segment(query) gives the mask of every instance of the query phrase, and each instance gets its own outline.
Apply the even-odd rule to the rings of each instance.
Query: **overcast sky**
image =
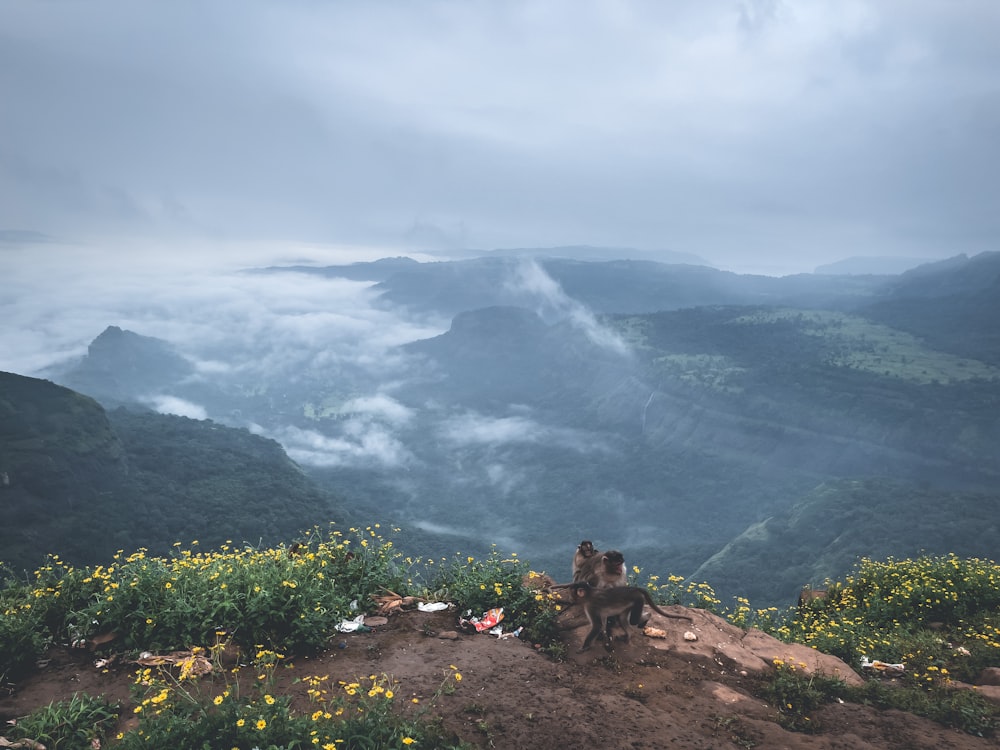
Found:
[[[0,230],[29,230],[105,252],[129,242],[149,253],[183,245],[202,248],[331,245],[372,255],[579,244],[685,251],[732,270],[785,273],[856,255],[938,257],[1000,249],[1000,5],[996,0],[606,0],[385,1],[0,0]]]

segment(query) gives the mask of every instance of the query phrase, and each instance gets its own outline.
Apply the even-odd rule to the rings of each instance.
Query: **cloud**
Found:
[[[372,396],[360,397],[346,401],[340,410],[345,413],[365,414],[397,425],[407,423],[414,417],[414,411],[384,394],[379,394]]]
[[[608,449],[591,435],[576,430],[545,425],[525,416],[490,417],[474,412],[465,413],[442,420],[437,428],[441,438],[457,445],[545,444],[550,447],[561,447],[583,453]]]
[[[572,325],[583,332],[594,344],[622,355],[628,354],[630,350],[625,341],[610,329],[600,324],[590,310],[584,305],[566,295],[559,284],[547,274],[535,260],[527,258],[517,262],[514,278],[507,284],[515,290],[525,292],[532,296],[536,303],[541,302],[541,309],[537,312],[544,317],[546,313],[553,313],[558,317],[567,319]]]
[[[397,468],[413,460],[412,455],[406,447],[383,426],[371,423],[351,422],[340,436],[332,437],[317,430],[306,430],[295,427],[286,427],[270,431],[256,424],[251,430],[279,441],[291,458],[299,463],[322,467],[364,466],[379,465],[388,468]]]
[[[0,305],[6,324],[0,334],[0,368],[24,374],[36,374],[57,362],[85,354],[88,345],[108,324],[167,340],[194,363],[200,374],[216,375],[226,371],[298,377],[310,373],[330,373],[344,367],[377,373],[380,380],[398,371],[405,373],[405,363],[398,353],[387,353],[402,343],[436,335],[447,329],[447,322],[404,318],[373,306],[372,284],[298,273],[250,274],[230,267],[240,257],[252,262],[267,258],[249,249],[242,255],[227,253],[225,261],[212,257],[211,248],[204,250],[205,260],[194,250],[160,246],[155,254],[130,256],[123,248],[53,246],[39,252],[0,249],[0,272],[6,284]]]
[[[166,395],[159,395],[148,398],[147,402],[152,406],[154,410],[162,414],[172,414],[198,420],[204,420],[208,418],[207,410],[202,406],[180,398]]]
[[[1000,11],[992,0],[820,0],[808,3],[750,0],[718,4],[644,0],[471,3],[262,2],[83,0],[73,3],[0,4],[0,65],[19,74],[0,77],[0,98],[6,105],[0,156],[0,230],[41,232],[52,237],[275,242],[334,242],[407,249],[591,244],[688,251],[737,270],[806,270],[848,255],[899,255],[933,257],[995,248],[1000,226],[992,199],[1000,187],[1000,143],[997,139]]]

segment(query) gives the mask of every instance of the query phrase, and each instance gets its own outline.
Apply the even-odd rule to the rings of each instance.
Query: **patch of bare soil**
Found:
[[[484,634],[457,634],[455,613],[401,612],[372,632],[337,635],[329,650],[313,657],[295,659],[292,667],[278,670],[276,692],[293,695],[297,710],[310,711],[305,685],[295,679],[310,675],[330,675],[331,680],[353,681],[374,674],[391,676],[396,682],[397,704],[405,711],[428,709],[443,722],[444,729],[481,748],[532,748],[595,747],[630,750],[669,748],[699,749],[764,748],[771,750],[884,750],[891,747],[910,750],[977,750],[998,747],[997,740],[977,738],[908,714],[853,704],[830,704],[813,715],[814,734],[788,732],[779,725],[777,709],[752,696],[754,681],[761,678],[732,652],[742,647],[731,626],[706,613],[689,609],[696,622],[655,619],[650,623],[668,632],[667,638],[649,638],[634,631],[630,643],[617,643],[610,655],[598,644],[583,654],[576,653],[586,629],[582,627],[566,630],[568,659],[558,663],[523,641]],[[94,667],[93,656],[58,649],[47,666],[17,685],[14,693],[0,699],[0,718],[7,720],[81,691],[122,702],[122,717],[132,717],[129,688],[135,666],[125,663],[105,671]],[[463,677],[454,690],[430,701],[454,665]],[[687,629],[699,636],[694,644],[682,637]]]

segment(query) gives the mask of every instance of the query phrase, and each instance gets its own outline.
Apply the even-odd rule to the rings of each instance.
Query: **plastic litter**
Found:
[[[503,640],[511,638],[519,638],[523,628],[519,626],[516,630],[503,634],[501,625],[489,631],[492,634],[497,635],[498,639]]]
[[[873,660],[869,661],[867,657],[862,657],[860,665],[862,669],[869,669],[886,674],[895,676],[905,674],[905,664],[901,663],[888,663],[877,660]]]
[[[336,626],[336,630],[340,632],[369,632],[372,630],[368,626],[364,625],[365,614],[361,614],[350,620],[343,620]]]
[[[492,631],[504,618],[504,611],[502,607],[500,608],[493,608],[488,611],[480,618],[472,617],[459,619],[459,627],[465,632],[475,632]]]
[[[418,610],[424,612],[433,612],[445,610],[451,605],[445,602],[428,602],[426,603],[422,602],[417,604]]]

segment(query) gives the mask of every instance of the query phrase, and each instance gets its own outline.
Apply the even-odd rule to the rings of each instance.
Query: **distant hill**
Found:
[[[545,313],[558,303],[547,288],[537,286],[530,264],[535,262],[560,287],[561,293],[598,313],[639,313],[711,305],[744,304],[769,304],[813,308],[850,309],[875,300],[886,281],[885,277],[797,275],[777,277],[738,274],[693,263],[666,263],[642,258],[611,260],[580,260],[528,250],[504,252],[465,260],[418,263],[408,259],[385,259],[376,263],[311,268],[300,266],[266,269],[260,272],[290,271],[379,282],[375,287],[383,304],[450,317],[483,307],[519,306]]]
[[[842,577],[861,557],[916,557],[924,554],[943,555],[961,548],[963,555],[995,560],[1000,546],[1000,492],[960,492],[884,479],[830,481],[819,486],[786,511],[752,525],[692,573],[695,580],[710,580],[723,591],[737,591],[744,578],[740,572],[749,567],[769,571],[769,575],[756,580],[749,594],[757,601],[788,601],[796,590],[807,583],[820,588],[824,580]]]
[[[230,540],[234,543],[285,540],[312,526],[341,518],[327,493],[318,489],[273,441],[211,422],[123,409],[106,412],[92,399],[46,381],[0,372],[0,503],[4,517],[2,560],[16,569],[36,567],[47,553],[58,550],[64,559],[77,565],[105,560],[117,550],[146,547],[162,555],[177,541],[218,545]]]
[[[267,274],[285,272],[294,272],[360,281],[383,281],[395,273],[408,270],[419,263],[409,257],[396,257],[394,258],[383,258],[373,262],[359,262],[345,265],[323,266],[278,266],[252,270],[248,273],[261,274]]]
[[[88,353],[58,378],[66,386],[100,399],[104,403],[133,401],[136,393],[153,393],[194,373],[194,367],[175,351],[173,346],[164,340],[141,335],[115,326],[109,326],[88,346]]]
[[[700,256],[690,253],[663,249],[657,250],[643,250],[625,247],[609,247],[585,245],[495,249],[484,253],[473,251],[467,251],[467,257],[491,257],[567,259],[592,262],[628,260],[640,260],[668,264],[680,264],[704,266],[713,265]]]
[[[923,338],[932,346],[957,355],[975,358],[1000,366],[1000,252],[981,253],[971,258],[960,256],[909,271],[888,285],[883,299],[863,308],[865,316]]]
[[[885,281],[879,278],[799,275],[779,278],[737,274],[703,266],[659,263],[645,260],[624,260],[601,262],[540,258],[536,262],[568,297],[598,313],[639,313],[711,305],[742,304],[770,304],[816,308],[820,307],[849,308],[872,301]],[[413,310],[453,316],[461,312],[488,306],[519,306],[543,310],[554,302],[546,289],[537,287],[530,267],[524,259],[490,258],[463,261],[421,264],[392,275],[375,287],[384,302]]]
[[[888,256],[856,256],[815,267],[814,273],[824,275],[897,275],[921,265],[928,263],[928,259]]]

